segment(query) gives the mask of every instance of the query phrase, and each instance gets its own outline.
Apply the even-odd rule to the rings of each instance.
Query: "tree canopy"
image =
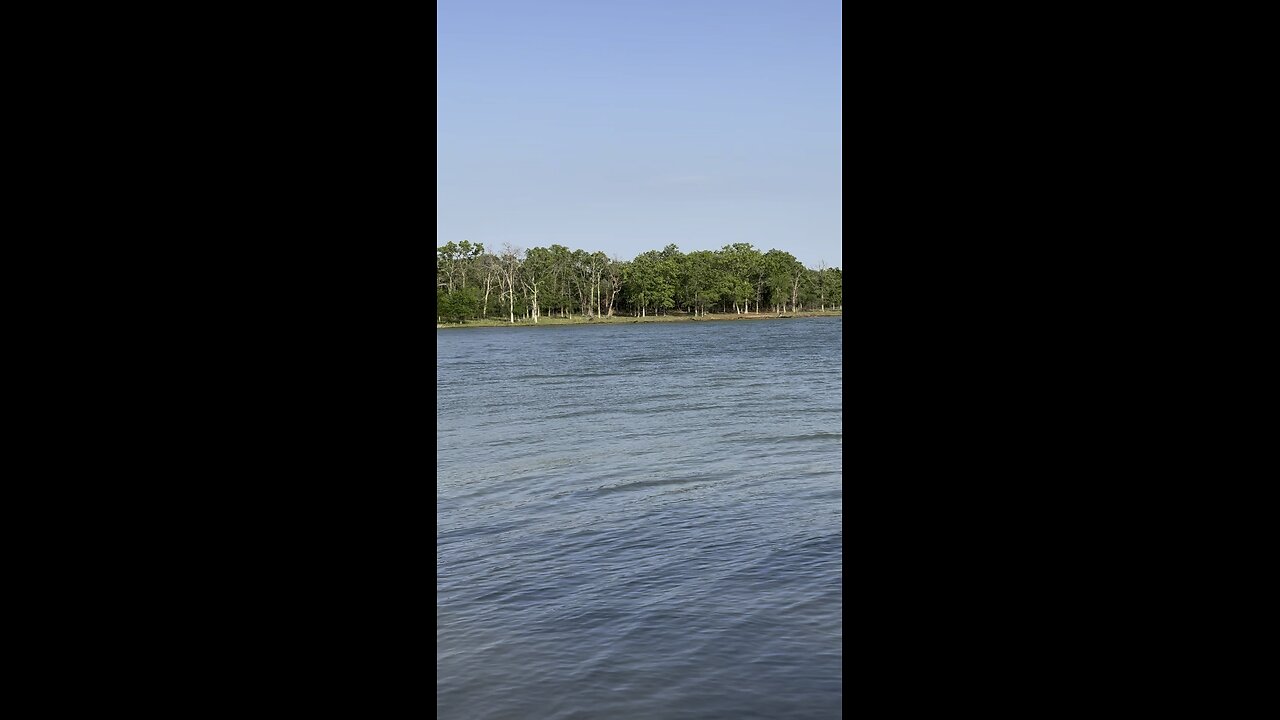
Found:
[[[604,253],[570,249],[557,244],[525,250],[506,245],[496,255],[477,243],[449,242],[437,248],[437,319],[445,323],[496,317],[514,324],[518,318],[537,322],[540,317],[611,317],[618,314],[644,316],[657,314],[774,313],[842,308],[842,276],[840,268],[807,268],[787,251],[771,249],[763,253],[747,243],[734,243],[716,251],[681,252],[676,245],[645,252],[628,261],[608,257]]]

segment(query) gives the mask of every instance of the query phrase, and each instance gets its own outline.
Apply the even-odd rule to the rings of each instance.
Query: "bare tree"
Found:
[[[540,287],[548,277],[554,275],[555,265],[555,259],[552,252],[545,248],[537,247],[530,249],[526,252],[521,274],[521,283],[530,299],[530,310],[532,319],[535,323],[539,323],[540,311],[538,296]]]
[[[608,264],[608,258],[604,253],[599,251],[590,255],[590,262],[589,266],[594,297],[592,305],[594,314],[597,318],[603,314],[602,286],[602,279]]]
[[[797,311],[798,295],[798,289],[801,278],[806,271],[803,265],[797,262],[793,272],[795,273],[792,286],[792,292],[791,309],[793,313]]]
[[[508,300],[509,322],[514,325],[514,301],[517,288],[517,280],[520,263],[521,250],[508,244],[504,244],[503,249],[499,257],[500,280],[503,293]]]
[[[484,284],[485,288],[481,318],[487,318],[487,306],[491,292],[495,279],[500,278],[501,268],[497,257],[493,255],[484,255],[483,268],[485,272],[485,280]]]
[[[607,269],[609,278],[611,285],[611,294],[608,304],[607,317],[614,317],[614,311],[615,301],[622,288],[621,277],[621,262],[615,254]]]
[[[583,251],[575,251],[573,259],[577,285],[583,314],[589,319],[602,315],[602,306],[601,281],[609,259],[603,252],[587,253]]]
[[[818,285],[820,300],[820,310],[825,312],[826,308],[825,297],[825,292],[827,283],[825,269],[826,268],[825,261],[820,261],[817,269],[818,277]]]

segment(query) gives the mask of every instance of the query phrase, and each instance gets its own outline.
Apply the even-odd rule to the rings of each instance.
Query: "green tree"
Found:
[[[758,312],[761,292],[763,288],[763,259],[761,253],[748,243],[737,243],[724,246],[721,251],[724,261],[724,266],[732,277],[727,284],[729,293],[734,303],[736,312],[750,312],[749,301],[753,296],[756,300],[756,311]]]
[[[461,288],[438,296],[438,318],[445,321],[462,323],[468,318],[475,315],[478,303],[478,291],[474,286],[470,288]]]
[[[638,256],[632,263],[634,292],[639,302],[640,316],[646,316],[649,308],[653,308],[658,315],[662,310],[674,307],[676,265],[673,254],[665,256],[657,251],[649,251]]]
[[[457,270],[457,260],[459,252],[458,244],[452,242],[437,248],[437,288],[444,287],[447,293],[453,290],[454,277]]]
[[[468,275],[478,263],[478,258],[484,254],[483,245],[464,240],[458,243],[450,242],[437,248],[437,287],[445,287],[447,291],[452,292],[456,286],[465,288]]]
[[[561,317],[569,316],[572,308],[573,276],[573,254],[567,247],[557,244],[553,244],[549,247],[550,265],[546,274],[548,285],[546,289],[546,298],[545,303],[548,307],[558,309]]]
[[[795,270],[803,268],[802,264],[790,253],[776,249],[772,249],[765,254],[763,258],[766,280],[763,288],[767,291],[768,304],[779,314],[784,308],[791,294]]]
[[[700,314],[705,315],[708,307],[719,297],[719,288],[722,283],[722,275],[715,253],[710,251],[693,251],[686,256],[683,268],[684,285],[695,316]]]
[[[536,322],[549,311],[571,317],[575,311],[591,317],[612,316],[617,308],[643,316],[675,309],[701,316],[711,311],[749,313],[767,304],[779,313],[786,309],[842,307],[842,276],[840,268],[805,268],[790,252],[774,249],[762,253],[748,243],[733,243],[718,250],[682,253],[675,244],[642,253],[630,261],[556,244],[524,252],[507,244],[498,254],[487,252],[482,244],[465,241],[447,243],[437,248],[437,294],[438,320],[488,316],[493,297],[505,306],[507,319],[513,323],[517,308]]]

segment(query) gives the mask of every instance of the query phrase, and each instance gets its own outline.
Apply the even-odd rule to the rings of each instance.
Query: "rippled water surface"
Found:
[[[842,678],[841,318],[797,319],[523,328],[437,330],[437,710],[440,718],[840,718]]]

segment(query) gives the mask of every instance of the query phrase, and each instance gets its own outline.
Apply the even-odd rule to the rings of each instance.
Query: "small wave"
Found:
[[[621,492],[641,490],[658,487],[688,485],[707,481],[709,479],[700,475],[693,477],[659,478],[640,480],[612,485],[604,486],[588,491],[584,494],[592,497]]]

